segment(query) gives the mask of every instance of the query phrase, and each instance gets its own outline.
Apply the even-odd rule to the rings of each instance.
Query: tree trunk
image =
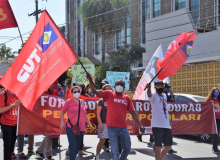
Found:
[[[105,62],[105,40],[106,38],[103,34],[102,36],[102,63]]]

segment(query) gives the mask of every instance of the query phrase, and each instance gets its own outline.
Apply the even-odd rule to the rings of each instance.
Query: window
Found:
[[[200,16],[200,10],[199,12],[200,6],[200,0],[190,0],[189,3],[189,8],[191,12],[192,18],[196,26],[196,27],[200,26],[200,20],[199,22]]]
[[[185,0],[175,0],[175,10],[178,10],[186,7],[186,3]]]
[[[187,97],[182,96],[178,96],[177,102],[194,102],[194,100]]]
[[[118,30],[120,31],[116,31],[116,49],[122,45],[122,30]]]
[[[95,53],[96,55],[100,54],[101,46],[100,42],[100,38],[99,38],[98,34],[95,34]]]
[[[127,20],[125,24],[125,32],[126,42],[125,40],[126,44],[131,44],[131,30],[130,21],[130,17],[131,16],[127,17]]]
[[[161,16],[160,15],[160,0],[153,0],[153,10],[154,8],[153,13],[153,17]]]
[[[145,31],[146,33],[145,27],[146,23],[145,25],[146,20],[150,19],[150,0],[145,0],[147,1],[142,2],[142,42],[145,42],[146,40],[146,34]]]
[[[105,38],[105,47],[104,52],[107,53],[107,38]]]
[[[77,40],[77,44],[78,42],[77,46],[78,50],[77,49],[78,55],[79,56],[81,56],[81,21],[79,21],[77,22],[78,26],[77,24],[77,31],[78,31],[77,35],[78,33],[77,37],[78,35]]]
[[[88,31],[84,30],[84,57],[87,57],[87,32]]]

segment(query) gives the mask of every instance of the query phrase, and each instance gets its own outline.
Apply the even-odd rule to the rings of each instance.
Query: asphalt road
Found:
[[[176,160],[180,159],[191,160],[218,160],[220,159],[220,155],[213,154],[212,151],[212,144],[210,143],[206,143],[202,142],[197,138],[199,137],[188,135],[184,135],[182,136],[175,136],[174,138],[174,142],[173,149],[177,151],[177,154],[169,154],[163,159],[166,160]],[[149,142],[149,136],[143,136],[143,142],[139,142],[136,137],[137,136],[131,136],[132,148],[132,149],[128,157],[129,160],[154,160],[154,153],[152,147],[152,143]],[[88,154],[87,156],[79,156],[78,155],[77,160],[90,160],[94,159],[94,157],[98,140],[97,136],[85,136],[84,138],[85,150]],[[62,135],[61,138],[61,160],[69,160],[69,157],[64,155],[68,146],[68,143],[66,135]],[[109,153],[102,151],[100,158],[104,160],[111,160],[111,153]],[[35,147],[34,145],[35,150],[38,148],[43,138],[43,136],[35,136]],[[3,145],[2,138],[0,138],[0,160],[3,160]],[[53,152],[53,156],[55,160],[59,160],[59,150],[54,148]],[[39,159],[34,155],[28,157],[29,160],[34,160]],[[28,144],[26,143],[25,142],[24,153],[27,153],[27,150]]]

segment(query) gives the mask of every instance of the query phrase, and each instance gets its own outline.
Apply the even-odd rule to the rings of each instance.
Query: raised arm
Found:
[[[88,81],[89,79],[89,82],[92,93],[96,94],[99,98],[100,96],[100,92],[96,90],[96,89],[92,82],[92,78],[90,74],[88,72],[87,75],[86,74]]]
[[[148,97],[151,97],[152,96],[151,89],[151,84],[148,83],[146,86],[147,90],[148,88],[147,93]]]

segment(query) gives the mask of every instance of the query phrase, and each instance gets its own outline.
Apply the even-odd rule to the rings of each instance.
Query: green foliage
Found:
[[[113,52],[109,54],[109,56],[106,61],[106,63],[102,63],[101,66],[96,67],[96,72],[95,70],[96,78],[96,82],[98,83],[105,78],[106,78],[106,71],[128,72],[130,72],[132,77],[131,67],[135,64],[141,62],[142,56],[142,54],[147,50],[138,44],[131,45],[131,46],[124,44],[124,45],[118,48],[118,50]]]
[[[78,58],[82,63],[84,65],[89,64],[89,63],[86,59],[82,57],[78,57]],[[80,65],[79,61],[78,60],[73,64],[76,65]]]
[[[123,8],[125,9],[119,9],[120,8],[121,8],[128,5],[128,0],[84,0],[82,4],[78,7],[78,16],[87,19],[83,19],[84,28],[85,27],[87,27],[87,29],[95,33],[98,33],[99,35],[104,34],[105,38],[106,37],[111,34],[112,34],[112,30],[119,29],[123,26],[126,20],[126,18],[129,14],[129,10],[128,7]],[[96,17],[91,18],[87,18],[87,17],[91,17],[94,16]],[[110,13],[105,13],[108,12]],[[104,13],[106,14],[101,14]],[[96,15],[97,15],[99,16],[95,16]],[[103,34],[101,33],[104,32]]]
[[[4,44],[0,44],[0,58],[14,58],[15,57],[15,53],[13,51],[12,53],[12,48],[6,47],[6,45]]]

